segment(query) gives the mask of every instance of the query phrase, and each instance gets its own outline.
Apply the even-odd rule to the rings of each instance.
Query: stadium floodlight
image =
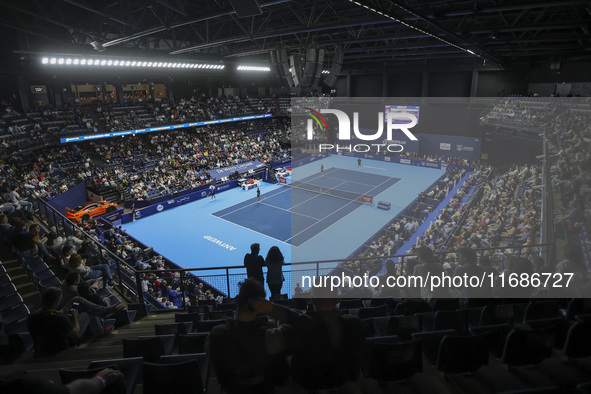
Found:
[[[226,66],[222,64],[213,64],[173,62],[165,62],[134,60],[116,60],[105,58],[97,58],[83,59],[71,57],[41,57],[41,64],[78,65],[112,66],[139,67],[165,67],[172,68],[195,69],[204,69],[223,70]],[[247,66],[243,69],[258,71],[270,71],[269,67],[257,67]]]
[[[269,72],[272,70],[268,67],[250,66],[238,66],[237,69],[239,71],[248,71],[265,72]]]
[[[331,72],[328,70],[324,70],[323,69],[322,74],[328,74]]]

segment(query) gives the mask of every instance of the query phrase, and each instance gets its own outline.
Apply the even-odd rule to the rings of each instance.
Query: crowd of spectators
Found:
[[[204,121],[257,114],[272,113],[277,113],[279,109],[278,98],[243,98],[228,96],[222,96],[217,98],[202,96],[186,100],[182,99],[171,102],[166,99],[157,99],[146,102],[139,102],[131,106],[123,106],[111,103],[102,103],[97,106],[97,112],[102,116],[109,131],[116,131],[158,126],[168,124]]]
[[[587,262],[582,264],[588,271],[591,258],[591,239],[589,235],[589,197],[591,193],[591,113],[589,109],[583,110],[579,109],[575,103],[565,107],[563,112],[550,120],[546,137],[548,147],[546,160],[550,162],[550,173],[552,190],[558,193],[559,197],[555,202],[554,211],[554,232],[556,237],[564,240],[570,248],[577,248],[581,250],[581,259]]]
[[[115,182],[120,184],[131,196],[133,200],[146,200],[163,195],[167,195],[205,185],[213,181],[208,171],[220,167],[225,167],[250,161],[257,161],[266,163],[290,157],[289,149],[280,142],[289,129],[284,122],[271,119],[262,124],[227,124],[189,130],[178,130],[174,132],[156,133],[141,137],[94,142],[90,145],[97,157],[101,157],[105,163],[113,172]]]
[[[362,260],[345,263],[343,267],[353,272],[367,272],[374,273],[382,269],[382,261],[378,257],[386,257],[397,254],[405,254],[409,252],[398,250],[409,241],[426,219],[464,176],[468,170],[468,167],[456,167],[445,174],[433,185],[429,189],[422,193],[403,211],[386,226],[378,235],[367,241],[365,249],[356,257],[363,258],[377,258],[373,263],[369,260]],[[478,169],[458,190],[454,196],[416,243],[436,247],[441,246],[457,222],[463,206],[462,202],[471,187],[481,182],[489,169]]]
[[[50,199],[64,192],[81,182],[86,182],[87,185],[99,190],[110,187],[109,179],[101,164],[94,163],[81,147],[76,145],[68,145],[41,149],[31,152],[14,153],[2,166],[2,172],[12,183],[19,184],[39,197],[45,199]]]
[[[493,107],[481,120],[486,123],[499,123],[510,124],[523,127],[532,128],[532,129],[541,125],[546,117],[548,112],[552,110],[552,105],[546,98],[538,97],[507,97]]]
[[[65,147],[40,149],[26,154],[14,151],[7,161],[6,168],[14,179],[20,179],[38,196],[49,199],[82,181],[97,192],[111,190],[126,191],[123,195],[132,200],[145,200],[198,187],[213,181],[207,170],[255,160],[267,163],[288,158],[291,152],[283,142],[290,140],[288,122],[274,118],[191,129],[113,140],[96,141],[88,145],[69,145]],[[244,98],[231,97],[209,98],[203,96],[173,103],[163,100],[155,100],[128,107],[100,101],[95,109],[100,122],[96,123],[75,105],[58,111],[51,108],[40,109],[41,136],[46,130],[54,130],[53,119],[60,119],[58,123],[67,122],[85,129],[87,133],[100,131],[97,127],[102,123],[113,130],[118,130],[198,120],[208,120],[225,117],[274,112],[279,108],[279,98]],[[5,122],[16,122],[22,115],[11,107],[6,106]],[[27,129],[27,125],[11,126],[10,130],[16,133]],[[109,167],[113,172],[104,170]],[[67,114],[68,120],[62,119]]]
[[[28,147],[34,144],[40,144],[51,138],[64,137],[70,135],[95,133],[99,131],[98,126],[88,111],[84,110],[73,100],[69,100],[58,108],[51,105],[36,107],[26,112],[17,109],[12,105],[4,101],[0,103],[0,112],[3,116],[0,120],[0,153],[11,153]]]

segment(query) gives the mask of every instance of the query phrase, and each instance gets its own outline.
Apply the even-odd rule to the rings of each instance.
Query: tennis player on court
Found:
[[[324,174],[324,167],[322,163],[321,165],[321,176],[325,175]]]
[[[260,203],[261,201],[261,193],[259,188],[257,186],[257,202]]]
[[[214,184],[211,184],[209,188],[210,189],[210,193],[211,199],[210,197],[210,202],[214,200],[216,200],[216,198],[215,194],[216,188]]]

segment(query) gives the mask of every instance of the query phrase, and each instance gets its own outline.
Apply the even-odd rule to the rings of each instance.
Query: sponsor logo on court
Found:
[[[171,205],[175,203],[175,201],[173,198],[172,200],[168,200],[167,203],[169,205]]]
[[[157,209],[158,212],[162,211],[164,208],[164,207],[162,204],[158,204],[156,209]]]
[[[201,197],[206,197],[207,196],[207,192],[206,191],[202,191],[201,193]]]
[[[449,143],[440,143],[440,150],[449,150],[447,151],[451,150],[451,144]]]
[[[408,159],[400,159],[400,163],[403,164],[411,164],[411,161]]]
[[[215,244],[228,250],[233,251],[237,249],[237,248],[216,238],[208,235],[206,236],[203,237],[203,238]]]

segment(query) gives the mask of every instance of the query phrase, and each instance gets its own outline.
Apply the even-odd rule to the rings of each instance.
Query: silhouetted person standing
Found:
[[[262,284],[264,284],[264,277],[262,267],[264,266],[265,262],[263,257],[259,255],[260,247],[259,243],[254,243],[250,246],[251,250],[250,254],[247,253],[244,258],[244,265],[247,271],[247,277],[256,279],[258,281]]]

